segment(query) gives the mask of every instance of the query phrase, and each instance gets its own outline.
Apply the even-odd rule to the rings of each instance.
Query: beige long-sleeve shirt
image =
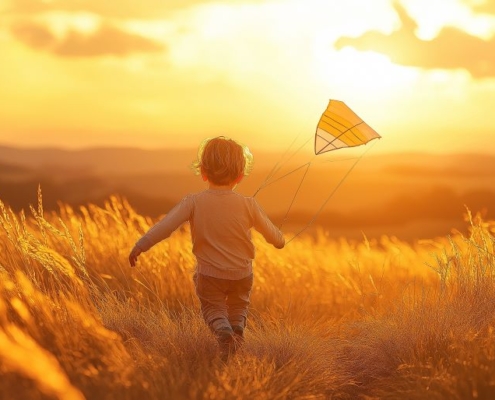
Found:
[[[262,234],[266,241],[278,248],[283,248],[285,240],[280,230],[274,226],[254,198],[243,196],[231,190],[219,189],[209,189],[204,191],[186,196],[162,219],[147,232],[136,244],[143,252],[149,250],[152,246],[168,237],[182,224],[186,221],[190,222],[193,247],[193,252],[197,260],[197,272],[206,275],[218,278],[236,280],[245,278],[252,273],[252,261],[255,255],[255,250],[251,238],[251,228],[255,229]]]

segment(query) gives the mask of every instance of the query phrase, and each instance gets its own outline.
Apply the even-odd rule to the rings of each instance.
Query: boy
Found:
[[[129,256],[130,265],[134,268],[139,254],[148,250],[157,243],[165,239],[183,223],[190,221],[193,250],[197,263],[194,280],[204,319],[217,338],[222,359],[226,360],[231,353],[242,343],[253,280],[252,262],[255,252],[251,237],[250,229],[254,228],[262,234],[267,242],[279,249],[284,248],[285,240],[280,230],[274,226],[253,197],[245,197],[234,192],[234,188],[250,170],[252,165],[252,156],[248,149],[233,140],[222,136],[205,141],[200,148],[197,161],[193,165],[196,170],[208,184],[208,189],[185,197],[160,221],[155,225],[136,243]]]

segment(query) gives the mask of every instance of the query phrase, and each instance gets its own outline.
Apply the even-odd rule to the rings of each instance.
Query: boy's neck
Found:
[[[208,182],[208,185],[209,189],[218,190],[233,190],[236,185],[235,183],[228,185],[216,185],[210,182]]]

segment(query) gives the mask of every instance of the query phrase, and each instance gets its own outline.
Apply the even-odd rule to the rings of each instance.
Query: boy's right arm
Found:
[[[145,233],[136,243],[129,256],[129,261],[131,266],[135,266],[138,256],[143,252],[147,251],[157,243],[169,237],[176,229],[190,218],[192,212],[193,200],[191,196],[186,196],[183,200],[174,207],[168,214]]]
[[[129,256],[129,262],[131,267],[135,267],[138,257],[142,252],[142,251],[138,246],[134,246]]]

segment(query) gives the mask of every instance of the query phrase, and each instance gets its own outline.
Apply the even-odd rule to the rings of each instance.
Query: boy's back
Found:
[[[261,233],[267,241],[277,247],[283,247],[284,239],[280,231],[274,227],[253,197],[245,197],[229,189],[210,189],[198,193],[188,195],[162,220],[136,243],[145,251],[168,236],[179,226],[186,221],[190,221],[193,247],[193,251],[197,260],[197,272],[217,278],[237,280],[249,276],[252,272],[252,260],[255,255],[254,246],[252,242],[250,229],[253,227]]]

